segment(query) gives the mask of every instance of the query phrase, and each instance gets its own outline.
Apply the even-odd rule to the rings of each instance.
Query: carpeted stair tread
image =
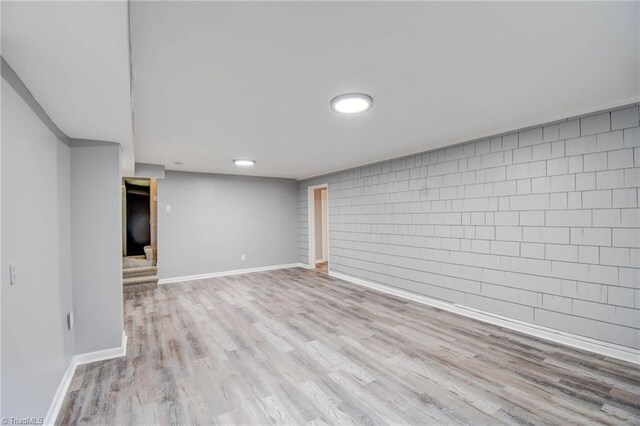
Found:
[[[142,291],[147,290],[152,290],[157,288],[157,282],[152,282],[154,283],[131,284],[123,286],[124,292]]]
[[[152,260],[148,260],[143,257],[144,258],[135,258],[129,257],[127,258],[123,258],[123,267],[126,269],[131,268],[142,267],[153,266],[153,262]]]
[[[123,271],[155,271],[157,268],[157,266],[141,266],[143,267],[138,267],[124,268]]]
[[[150,276],[157,275],[157,266],[142,266],[144,267],[123,268],[123,277],[128,278],[136,276],[142,276],[146,275]]]
[[[145,275],[147,276],[143,276],[124,278],[123,283],[124,286],[146,283],[154,283],[157,285],[158,280],[158,276],[156,275]]]

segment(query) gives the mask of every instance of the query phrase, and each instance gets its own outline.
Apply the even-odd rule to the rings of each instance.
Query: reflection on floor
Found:
[[[328,274],[328,262],[326,261],[324,262],[322,262],[316,263],[316,267],[314,270],[317,272],[325,274]]]

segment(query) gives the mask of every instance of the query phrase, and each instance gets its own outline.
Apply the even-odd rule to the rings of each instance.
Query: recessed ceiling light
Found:
[[[247,167],[254,166],[256,162],[254,160],[242,159],[235,159],[234,158],[233,163],[238,166]]]
[[[334,97],[331,101],[331,109],[340,113],[350,114],[364,112],[370,110],[373,104],[373,100],[371,96],[360,93],[347,93],[349,94],[344,94]]]

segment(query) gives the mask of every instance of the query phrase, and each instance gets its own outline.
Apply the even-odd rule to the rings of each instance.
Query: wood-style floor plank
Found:
[[[125,293],[125,328],[129,337],[127,357],[78,366],[56,424],[171,425],[220,425],[447,424],[640,424],[640,367],[631,364],[574,349],[346,283],[316,271],[294,268],[159,286],[156,290]]]

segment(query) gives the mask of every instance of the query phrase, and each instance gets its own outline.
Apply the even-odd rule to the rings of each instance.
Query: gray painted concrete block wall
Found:
[[[308,215],[307,186],[329,183],[329,241],[330,269],[351,276],[516,319],[633,348],[640,348],[640,143],[639,108],[635,106],[562,121],[434,151],[339,172],[299,182],[299,262],[308,263]]]

